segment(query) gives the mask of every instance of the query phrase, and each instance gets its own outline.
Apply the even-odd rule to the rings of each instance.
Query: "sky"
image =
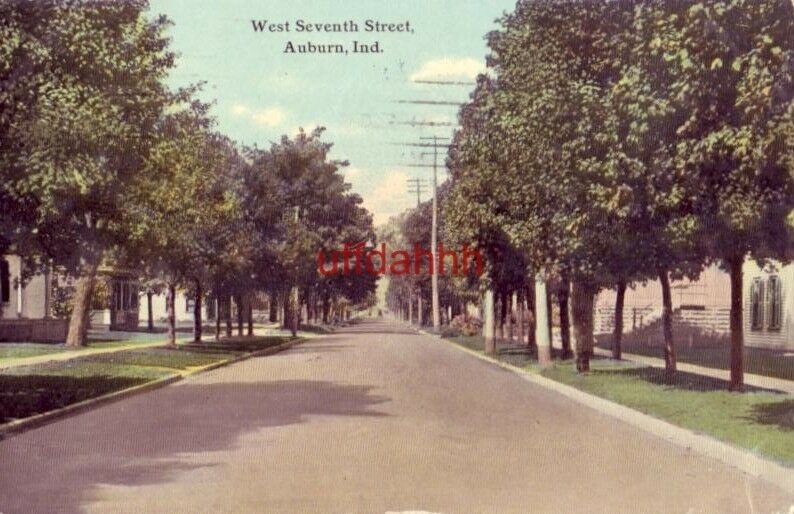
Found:
[[[327,127],[323,139],[334,144],[330,157],[351,162],[343,172],[352,189],[364,198],[364,206],[373,213],[376,225],[416,203],[416,195],[408,193],[408,178],[432,179],[432,169],[405,165],[433,163],[427,148],[401,146],[395,143],[416,143],[429,136],[449,137],[454,127],[419,127],[403,124],[410,121],[457,122],[457,106],[399,103],[405,100],[431,100],[465,103],[473,86],[420,84],[417,80],[471,82],[484,69],[487,50],[485,35],[496,27],[495,20],[515,6],[515,0],[223,0],[151,0],[150,13],[167,15],[171,20],[172,49],[178,53],[178,64],[168,78],[173,88],[205,81],[201,99],[214,102],[213,114],[218,120],[218,130],[244,145],[267,148],[284,134],[293,135],[301,128]],[[297,50],[298,45],[342,44],[348,54],[291,54],[283,52],[290,41]],[[360,32],[298,32],[298,19],[308,24],[356,22]],[[410,23],[410,32],[365,32],[365,20],[397,24]],[[282,26],[289,21],[290,32],[256,32],[251,20]],[[352,53],[352,41],[370,44],[379,41],[381,53]],[[439,174],[439,184],[447,177],[443,168]]]

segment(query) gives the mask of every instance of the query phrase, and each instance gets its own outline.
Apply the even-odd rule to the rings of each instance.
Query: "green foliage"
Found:
[[[64,277],[54,276],[52,280],[51,293],[52,291],[51,312],[52,316],[58,319],[68,319],[71,315],[73,308],[74,285]]]
[[[502,19],[502,29],[489,34],[491,76],[481,76],[468,104],[460,111],[461,126],[450,160],[454,184],[446,207],[451,233],[492,243],[501,239],[519,251],[533,270],[555,268],[570,272],[573,279],[603,287],[653,276],[657,267],[669,269],[676,275],[696,276],[705,262],[733,254],[784,257],[789,240],[785,220],[792,208],[792,79],[791,4],[782,0],[711,2],[614,2],[588,5],[572,2],[519,2],[515,11]]]

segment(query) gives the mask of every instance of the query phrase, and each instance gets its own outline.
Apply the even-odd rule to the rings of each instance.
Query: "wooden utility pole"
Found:
[[[442,262],[437,258],[438,246],[437,236],[438,234],[438,211],[437,188],[438,160],[438,148],[442,147],[446,148],[449,145],[439,145],[439,141],[445,139],[434,135],[430,137],[422,137],[421,140],[432,141],[433,156],[432,205],[431,240],[431,251],[435,262],[431,265],[432,312],[433,329],[437,332],[440,327],[440,311],[438,276]]]
[[[449,138],[442,138],[434,135],[434,136],[419,138],[425,142],[415,143],[393,143],[398,145],[405,146],[425,148],[432,148],[433,161],[432,165],[413,164],[412,166],[419,167],[433,167],[432,195],[431,251],[433,256],[431,279],[431,297],[432,303],[431,308],[433,325],[433,329],[437,332],[440,328],[440,309],[438,280],[439,264],[437,257],[438,243],[437,239],[438,231],[438,202],[437,198],[438,166],[438,148],[448,149],[451,144],[442,144],[441,141],[449,141]]]

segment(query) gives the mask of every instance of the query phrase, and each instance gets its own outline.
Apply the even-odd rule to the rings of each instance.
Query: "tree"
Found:
[[[696,3],[682,14],[679,26],[681,37],[680,59],[676,71],[679,78],[671,92],[688,114],[679,129],[676,166],[698,179],[698,202],[694,211],[701,225],[707,228],[705,240],[710,256],[721,260],[731,279],[731,369],[730,390],[743,390],[742,267],[747,256],[757,259],[775,258],[786,261],[790,255],[791,245],[788,235],[787,217],[794,207],[794,177],[792,173],[792,123],[794,92],[794,7],[784,0],[718,2],[713,0]]]
[[[165,285],[167,293],[168,340],[171,345],[175,344],[175,324],[174,301],[178,287],[184,287],[194,295],[194,339],[201,341],[202,328],[201,307],[204,294],[203,284],[223,273],[227,282],[235,280],[247,270],[248,256],[252,251],[246,236],[246,226],[238,187],[240,159],[232,143],[226,138],[211,131],[212,121],[207,115],[207,106],[194,102],[180,111],[167,115],[158,127],[159,140],[151,149],[142,172],[128,190],[131,220],[134,229],[128,257],[148,264],[151,274],[159,276]]]
[[[0,198],[4,207],[3,234],[22,255],[40,255],[78,276],[67,341],[68,345],[83,345],[86,339],[90,302],[98,268],[108,251],[128,238],[122,191],[141,169],[157,123],[164,109],[174,98],[163,85],[163,78],[174,61],[164,32],[169,23],[163,16],[150,21],[145,18],[146,2],[135,0],[121,3],[52,1],[47,3],[13,2],[0,5],[0,18],[4,19],[0,48],[0,80],[4,85],[0,94]]]

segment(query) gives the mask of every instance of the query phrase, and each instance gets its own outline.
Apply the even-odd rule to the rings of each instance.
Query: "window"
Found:
[[[0,259],[0,301],[3,303],[8,303],[10,300],[10,278],[9,263],[4,259]]]
[[[750,290],[750,299],[751,329],[755,331],[760,331],[763,327],[763,317],[764,284],[761,278],[755,278],[752,283]]]
[[[770,330],[780,330],[782,326],[782,284],[779,276],[775,275],[771,275],[767,280],[767,296],[766,300],[767,304],[767,328]]]

